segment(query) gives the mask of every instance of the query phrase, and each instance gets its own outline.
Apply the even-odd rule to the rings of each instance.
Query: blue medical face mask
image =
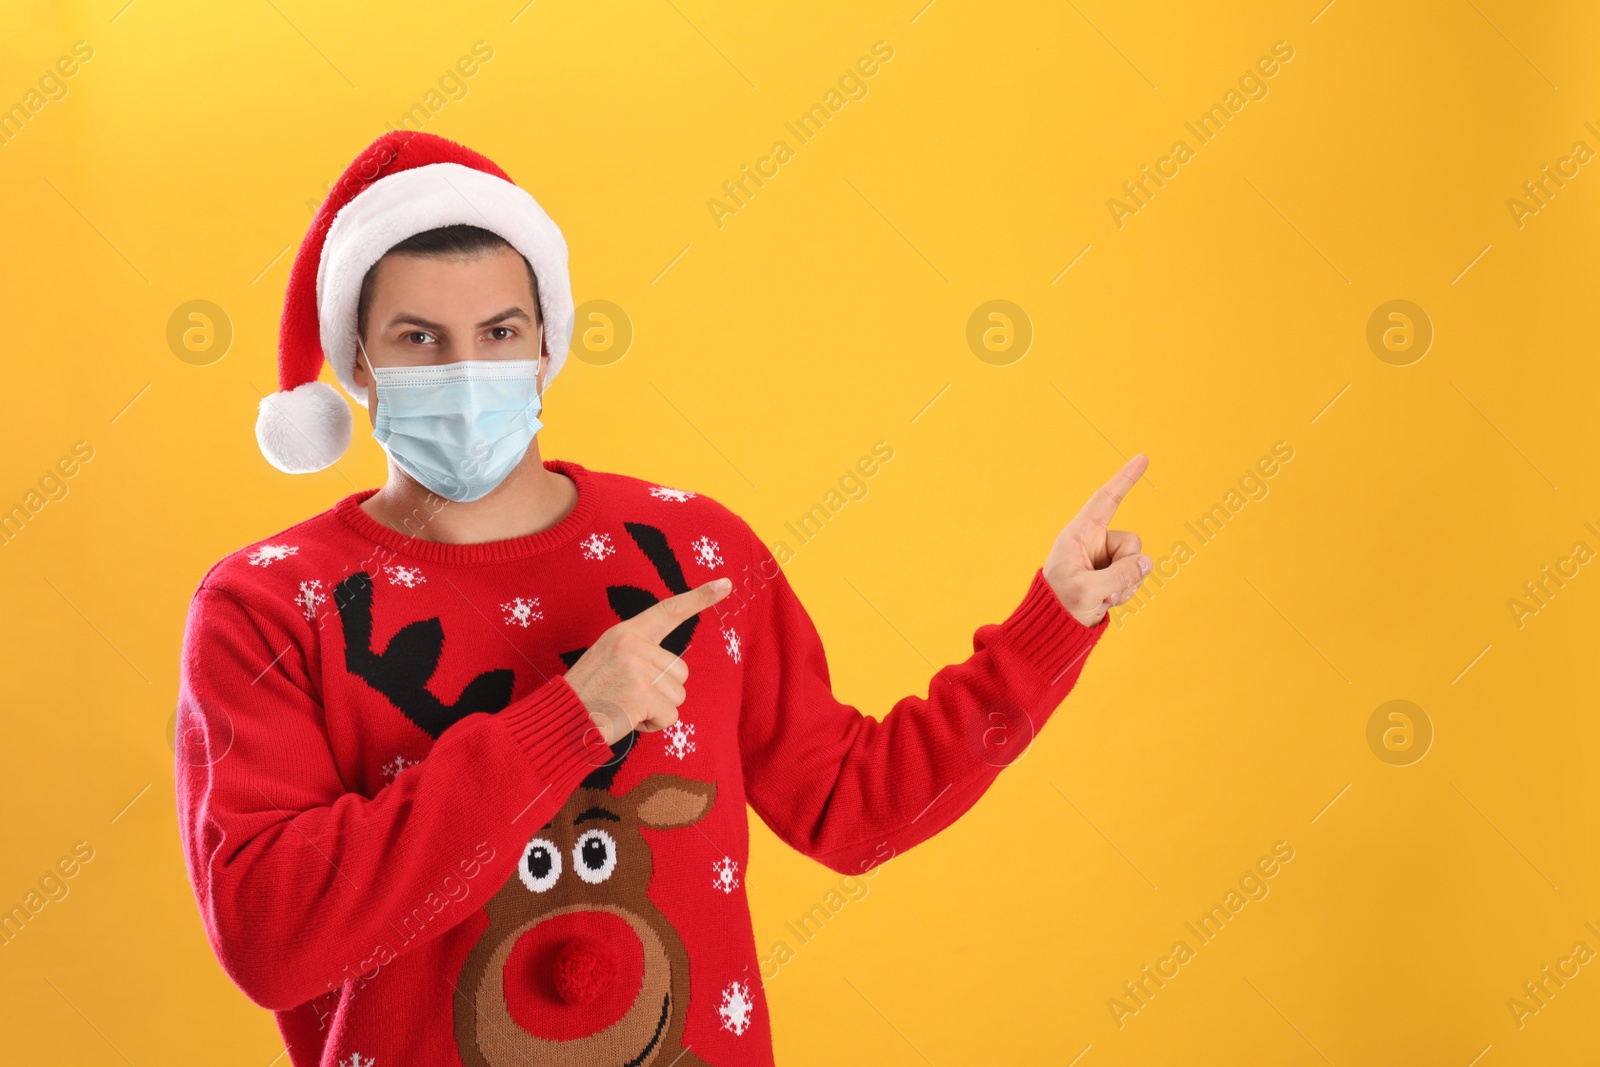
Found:
[[[538,416],[543,402],[537,384],[538,360],[470,360],[431,366],[376,367],[366,360],[376,382],[377,406],[373,436],[403,470],[437,495],[461,504],[478,500],[497,487],[521,461],[542,424]]]

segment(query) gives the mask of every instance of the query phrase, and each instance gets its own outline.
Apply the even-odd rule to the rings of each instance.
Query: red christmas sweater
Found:
[[[188,869],[209,941],[227,974],[253,1002],[274,1011],[294,1067],[772,1065],[770,1026],[747,899],[748,805],[787,844],[837,871],[858,875],[935,834],[969,809],[1067,694],[1106,624],[1086,629],[1063,608],[1038,571],[1005,621],[977,628],[973,656],[934,675],[927,698],[905,696],[879,721],[834,698],[822,641],[770,552],[736,514],[703,495],[547,459],[579,489],[575,508],[544,532],[467,546],[415,539],[376,522],[358,506],[371,490],[217,563],[194,594],[183,644],[176,769],[180,824]],[[605,629],[664,598],[726,574],[735,591],[662,641],[692,668],[675,726],[605,746],[563,673]]]

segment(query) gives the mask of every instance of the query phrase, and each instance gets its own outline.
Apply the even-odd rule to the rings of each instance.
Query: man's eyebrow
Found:
[[[505,309],[490,318],[478,323],[476,328],[481,329],[512,319],[520,319],[524,321],[530,321],[529,315],[521,307],[513,306]]]
[[[402,324],[409,324],[440,333],[447,332],[447,327],[409,312],[399,312],[386,324],[385,329]],[[511,306],[477,324],[476,328],[481,329],[513,319],[519,319],[530,322],[530,316],[521,307]]]
[[[383,327],[387,329],[400,324],[407,324],[419,326],[429,330],[444,332],[446,328],[442,324],[436,323],[409,312],[399,312]]]

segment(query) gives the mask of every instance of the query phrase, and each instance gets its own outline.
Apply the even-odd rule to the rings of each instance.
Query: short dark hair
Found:
[[[423,231],[405,239],[390,248],[385,254],[396,252],[423,257],[458,257],[471,259],[503,248],[512,249],[512,245],[500,235],[474,225],[454,224]],[[377,263],[365,273],[360,289],[357,312],[359,334],[364,339],[366,332],[366,321],[371,302]],[[534,303],[533,313],[536,321],[542,321],[542,313],[539,307],[539,286],[533,267],[522,257],[527,270]]]

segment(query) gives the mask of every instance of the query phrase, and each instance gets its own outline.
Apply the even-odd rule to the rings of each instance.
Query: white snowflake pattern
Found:
[[[720,553],[720,547],[717,542],[704,535],[690,544],[696,560],[703,567],[719,567],[724,563]]]
[[[543,611],[537,610],[541,600],[536,597],[526,598],[518,597],[499,606],[505,613],[505,623],[526,628],[534,621],[543,620]]]
[[[721,860],[715,861],[712,866],[712,883],[714,889],[720,890],[726,894],[730,894],[740,886],[738,862],[725,855]]]
[[[393,760],[383,765],[381,769],[385,778],[392,779],[408,767],[415,766],[419,761],[408,760],[403,754],[397,754]]]
[[[297,554],[298,546],[282,544],[264,544],[248,555],[248,563],[253,566],[267,567],[273,563]]]
[[[375,1060],[370,1057],[363,1057],[361,1053],[357,1052],[352,1052],[348,1058],[339,1061],[337,1067],[375,1067]]]
[[[721,631],[725,641],[726,650],[735,664],[742,662],[742,647],[737,632],[730,628]]]
[[[603,560],[615,552],[610,535],[602,533],[592,533],[580,542],[580,549],[584,559],[595,560]]]
[[[668,754],[682,760],[690,753],[697,749],[693,738],[695,726],[680,719],[662,731],[662,733]]]
[[[749,1027],[754,1010],[754,1004],[747,986],[740,981],[732,981],[722,992],[718,1011],[723,1029],[730,1031],[736,1035],[743,1035]]]
[[[401,565],[384,567],[385,573],[388,577],[391,585],[398,585],[410,589],[425,583],[426,579],[420,569]]]
[[[326,601],[326,595],[321,592],[322,586],[321,580],[314,580],[300,581],[295,603],[300,606],[306,619],[315,620],[317,616],[319,607]]]
[[[660,500],[683,503],[696,496],[694,492],[659,486],[655,486],[649,489],[650,494]]]

